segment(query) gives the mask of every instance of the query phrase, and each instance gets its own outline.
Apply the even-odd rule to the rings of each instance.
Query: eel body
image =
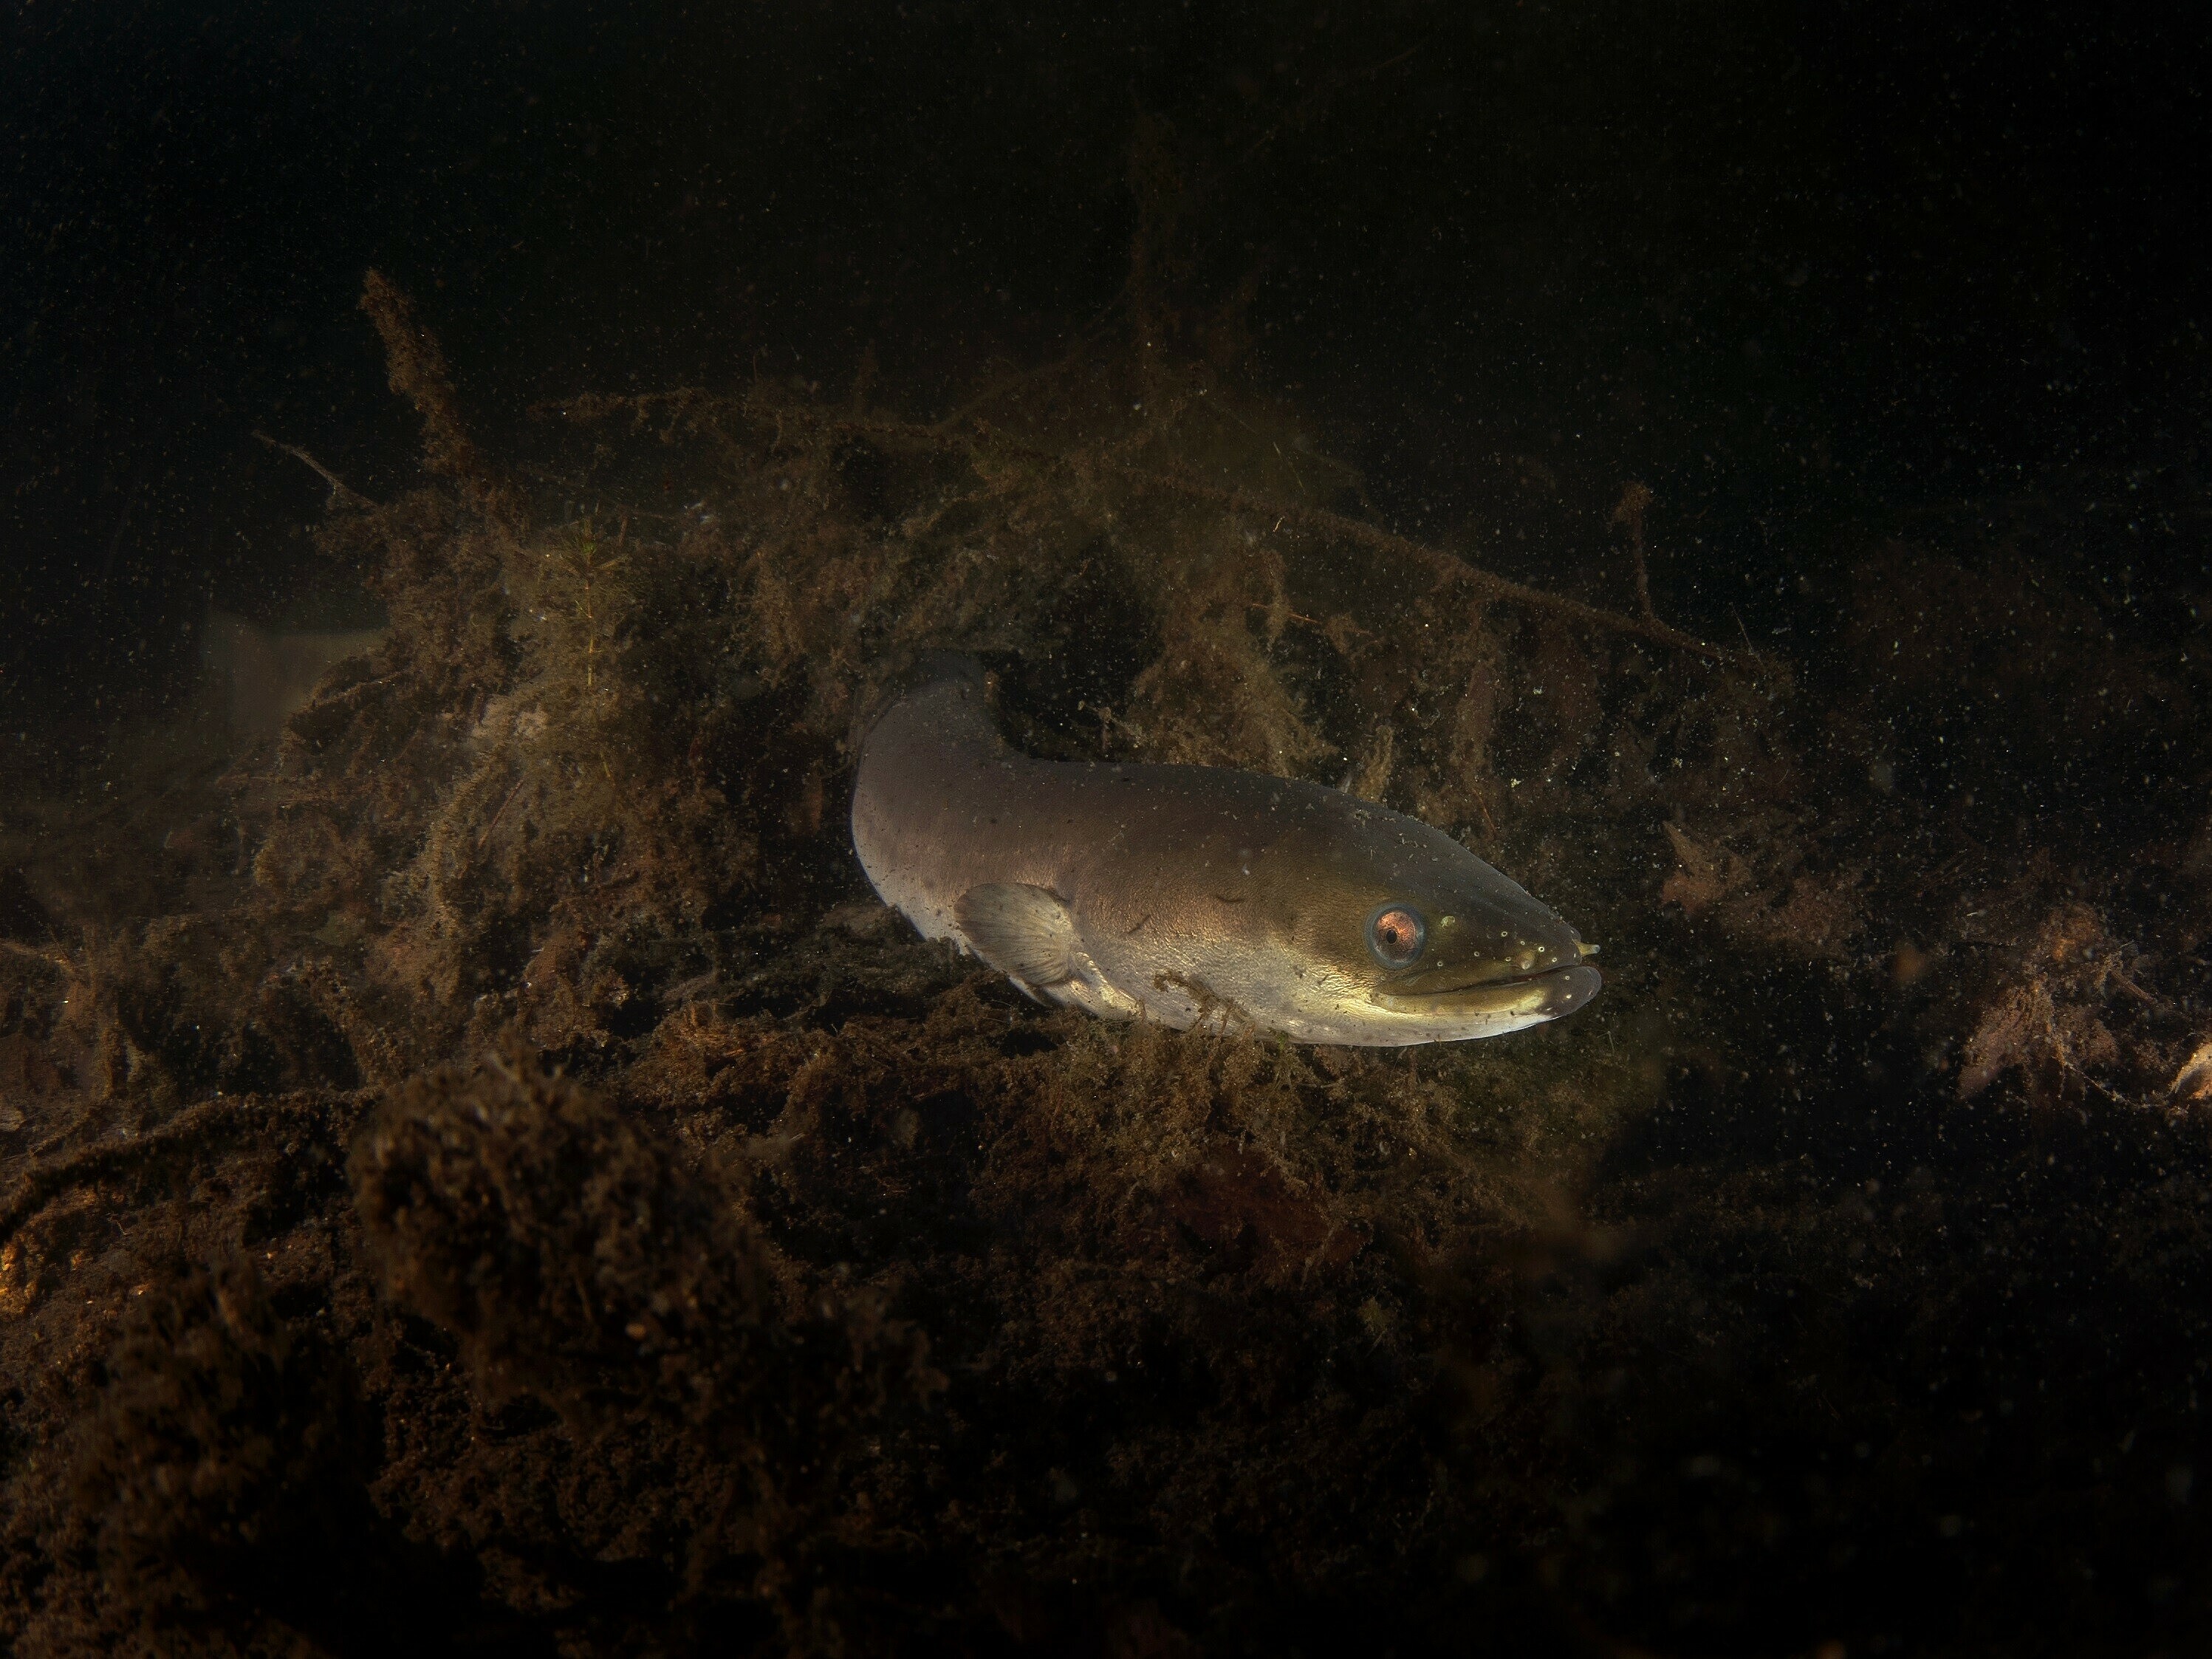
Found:
[[[971,658],[945,659],[878,720],[862,744],[850,817],[854,849],[876,892],[931,939],[946,939],[1006,975],[1030,995],[1114,1018],[1256,1029],[1311,1042],[1393,1047],[1495,1036],[1573,1012],[1597,994],[1601,979],[1572,927],[1449,836],[1408,817],[1315,784],[1212,767],[1046,762],[1020,754],[1003,741],[986,702],[984,672]]]

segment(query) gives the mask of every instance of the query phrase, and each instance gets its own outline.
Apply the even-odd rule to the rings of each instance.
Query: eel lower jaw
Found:
[[[1516,1015],[1540,1021],[1561,1018],[1587,1005],[1601,988],[1602,979],[1595,967],[1580,963],[1509,978],[1419,993],[1375,992],[1370,998],[1376,1006],[1390,1012],[1448,1017],[1454,1015]]]

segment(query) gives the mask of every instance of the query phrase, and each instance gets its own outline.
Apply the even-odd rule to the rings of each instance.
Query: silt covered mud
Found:
[[[15,1652],[951,1652],[2182,1653],[2206,1640],[2212,1179],[2212,857],[2203,569],[2116,579],[2063,495],[1858,536],[1807,564],[1833,627],[1796,655],[1671,627],[1641,595],[1650,494],[1629,480],[1583,514],[1612,562],[1517,585],[1470,550],[1381,530],[1316,422],[1199,362],[1098,348],[995,384],[927,423],[816,384],[578,399],[542,409],[514,454],[477,443],[404,296],[373,277],[365,302],[425,430],[425,483],[382,503],[333,487],[319,556],[368,585],[389,626],[244,747],[223,706],[116,740],[94,789],[26,774],[0,798],[0,1348],[7,1379],[5,1633]],[[1395,1052],[1299,1045],[1249,1030],[1177,1032],[1039,1007],[876,903],[846,829],[855,744],[921,653],[976,653],[1009,738],[1037,757],[1210,763],[1337,785],[1455,835],[1599,942],[1607,988],[1571,1018],[1493,1041]]]

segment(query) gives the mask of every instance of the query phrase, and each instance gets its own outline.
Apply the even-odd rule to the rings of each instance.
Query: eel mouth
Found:
[[[1601,988],[1602,978],[1596,968],[1587,963],[1574,963],[1504,978],[1492,978],[1452,987],[1418,991],[1376,991],[1370,999],[1377,1006],[1392,1012],[1432,1016],[1470,1015],[1514,1015],[1537,1021],[1562,1018],[1587,1005]]]

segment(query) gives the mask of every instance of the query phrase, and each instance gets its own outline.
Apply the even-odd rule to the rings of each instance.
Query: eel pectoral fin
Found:
[[[1077,937],[1073,918],[1066,904],[1048,890],[1028,884],[997,883],[972,887],[961,896],[955,907],[955,919],[970,946],[984,962],[1027,987],[1049,987],[1073,978],[1079,971]]]

